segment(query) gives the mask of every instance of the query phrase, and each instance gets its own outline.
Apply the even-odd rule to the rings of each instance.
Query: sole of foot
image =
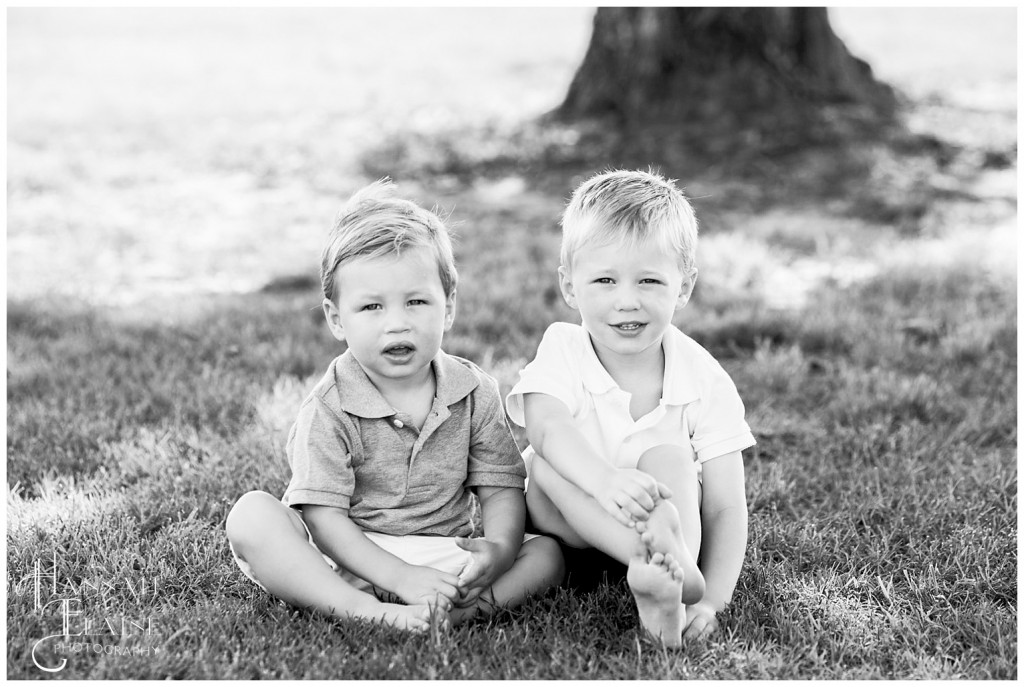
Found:
[[[684,577],[683,569],[672,556],[658,553],[651,556],[641,544],[635,551],[628,564],[627,581],[636,602],[641,625],[651,637],[668,647],[679,647],[682,643],[682,632],[685,625],[685,609],[680,600]]]
[[[696,561],[683,540],[678,513],[675,507],[667,501],[661,501],[650,514],[646,521],[638,521],[636,529],[648,553],[652,556],[658,553],[672,557],[682,569],[685,577],[681,598],[686,603],[695,603],[704,597],[705,589],[705,582],[702,574],[697,566]]]

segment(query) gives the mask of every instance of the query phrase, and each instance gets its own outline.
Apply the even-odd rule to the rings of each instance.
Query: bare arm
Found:
[[[516,488],[480,487],[476,491],[481,504],[482,521],[486,539],[500,546],[503,552],[503,562],[507,564],[502,573],[510,568],[522,544],[525,527],[525,518],[526,508],[523,490]]]
[[[718,626],[713,615],[722,611],[731,599],[742,567],[748,535],[748,519],[742,455],[737,451],[706,461],[702,466],[703,495],[701,508],[702,538],[700,554],[700,568],[707,585],[705,595],[701,601],[688,608],[691,626],[687,631],[688,637],[712,631]]]
[[[477,492],[481,504],[482,518],[485,537],[479,538],[458,537],[456,541],[460,547],[472,553],[472,560],[460,577],[460,590],[463,596],[460,606],[473,600],[513,566],[522,545],[525,526],[525,499],[522,490],[516,488],[478,487]]]
[[[408,603],[435,603],[438,595],[452,602],[457,596],[457,577],[431,568],[410,565],[373,543],[349,517],[346,509],[327,506],[306,505],[303,509],[303,517],[318,547],[346,570],[382,589],[394,593]]]
[[[592,496],[599,490],[601,484],[610,479],[616,469],[593,454],[586,439],[575,425],[570,412],[564,403],[549,395],[537,393],[531,393],[524,396],[525,425],[529,441],[535,452],[543,457],[559,474]]]
[[[659,499],[671,497],[671,491],[642,471],[616,468],[594,453],[589,442],[576,426],[566,405],[554,397],[539,393],[531,393],[524,396],[525,423],[529,440],[535,452],[543,458],[563,477],[591,496],[623,525],[630,526],[634,520],[646,518]]]

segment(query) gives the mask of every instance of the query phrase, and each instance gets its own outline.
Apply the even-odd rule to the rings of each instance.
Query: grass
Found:
[[[556,292],[557,217],[566,193],[588,170],[616,162],[579,151],[572,133],[495,123],[488,105],[460,116],[461,101],[431,118],[388,99],[394,137],[366,138],[347,157],[332,158],[354,132],[371,130],[356,114],[340,115],[328,92],[313,88],[327,67],[300,51],[308,80],[286,85],[271,73],[250,109],[237,106],[238,83],[194,83],[181,76],[209,66],[201,49],[174,66],[124,38],[130,14],[100,22],[108,52],[69,64],[83,90],[61,95],[54,77],[29,80],[70,15],[14,14],[11,61],[7,337],[7,669],[9,678],[132,679],[272,678],[513,679],[1015,679],[1017,674],[1017,361],[1015,199],[977,190],[1007,171],[985,167],[986,151],[1005,148],[1002,110],[989,140],[961,145],[946,168],[919,155],[876,150],[862,159],[874,181],[858,198],[874,198],[883,211],[858,212],[832,191],[811,198],[781,189],[766,197],[750,179],[684,177],[704,225],[697,292],[676,322],[719,357],[739,387],[759,445],[745,453],[751,539],[734,601],[716,638],[673,653],[642,640],[627,589],[615,580],[589,589],[559,589],[516,610],[442,634],[412,637],[368,623],[327,620],[276,602],[240,576],[228,553],[222,523],[236,497],[253,488],[280,494],[288,478],[283,442],[299,402],[338,350],[323,324],[310,274],[321,230],[343,191],[395,166],[404,191],[453,213],[462,285],[458,315],[445,349],[481,362],[508,390],[549,322],[573,318]],[[43,673],[31,661],[34,642],[60,631],[59,606],[35,607],[34,564],[45,574],[41,600],[73,599],[72,633],[88,620],[99,635],[79,653],[41,654],[44,665],[66,657],[61,673]],[[557,95],[575,60],[540,41],[527,53],[510,53],[497,83],[535,80]],[[185,35],[205,46],[229,15],[212,15],[196,34],[173,13],[145,30],[151,44],[175,45]],[[84,106],[77,122],[62,99],[76,95],[89,103],[116,97],[132,114],[117,129]],[[257,59],[271,31],[251,14],[229,60]],[[275,93],[290,88],[316,105],[275,130]],[[147,73],[172,88],[166,118],[146,113]],[[123,92],[89,91],[87,77],[105,64],[127,81]],[[248,123],[217,128],[186,107],[195,102]],[[982,116],[933,101],[924,110],[947,123]],[[296,14],[296,29],[331,32],[315,15]],[[361,19],[346,30],[354,41],[372,26]],[[119,58],[141,49],[146,69]],[[566,15],[552,15],[551,34],[571,23]],[[933,193],[951,178],[964,193]],[[466,32],[452,13],[449,39]],[[479,37],[462,37],[466,50],[481,50]],[[327,51],[322,63],[338,67],[339,54]],[[252,289],[281,275],[273,290]],[[196,243],[180,245],[171,226]]]
[[[30,644],[59,617],[32,609],[31,564],[57,555],[59,597],[79,598],[88,617],[152,618],[155,634],[126,640],[160,650],[145,657],[75,656],[67,677],[98,678],[220,677],[561,678],[1013,678],[1016,673],[1016,332],[1012,291],[962,271],[871,281],[854,288],[825,290],[816,304],[787,319],[764,317],[747,331],[732,330],[698,311],[689,330],[723,360],[743,392],[760,444],[746,456],[752,531],[746,566],[720,638],[678,653],[659,651],[641,640],[625,587],[604,585],[587,594],[561,589],[519,610],[439,636],[414,638],[365,624],[328,621],[286,608],[252,587],[232,566],[221,523],[237,494],[254,487],[280,493],[287,479],[282,443],[295,405],[335,350],[306,306],[316,294],[235,296],[211,306],[208,314],[178,325],[121,323],[94,311],[72,314],[37,303],[9,303],[9,484],[9,555],[8,662],[10,677],[34,677]],[[528,329],[532,313],[477,312],[459,333],[455,352],[477,358],[502,347],[489,341],[491,328]],[[937,339],[920,342],[901,332],[901,322],[924,313],[946,324]],[[492,353],[492,371],[518,367],[501,353]],[[822,342],[815,321],[827,321],[831,339]],[[789,331],[789,339],[772,341],[774,331]]]

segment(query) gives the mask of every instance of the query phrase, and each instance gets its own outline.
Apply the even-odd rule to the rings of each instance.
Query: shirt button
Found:
[[[396,419],[394,422],[395,427],[400,428],[404,426],[403,422],[401,420]]]

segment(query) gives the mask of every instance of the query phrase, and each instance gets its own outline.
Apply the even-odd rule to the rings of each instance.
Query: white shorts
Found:
[[[412,565],[429,567],[458,576],[464,571],[470,562],[472,554],[457,545],[454,537],[415,535],[391,535],[364,531],[365,536],[372,542],[389,553]],[[358,590],[373,594],[380,598],[388,598],[387,592],[374,586],[369,582],[343,569],[332,559],[321,551],[316,545],[308,527],[300,516],[310,545],[321,555],[326,564],[344,580]],[[248,578],[265,590],[248,563],[237,556],[232,547],[232,555],[237,565]],[[525,534],[523,543],[539,535]]]

